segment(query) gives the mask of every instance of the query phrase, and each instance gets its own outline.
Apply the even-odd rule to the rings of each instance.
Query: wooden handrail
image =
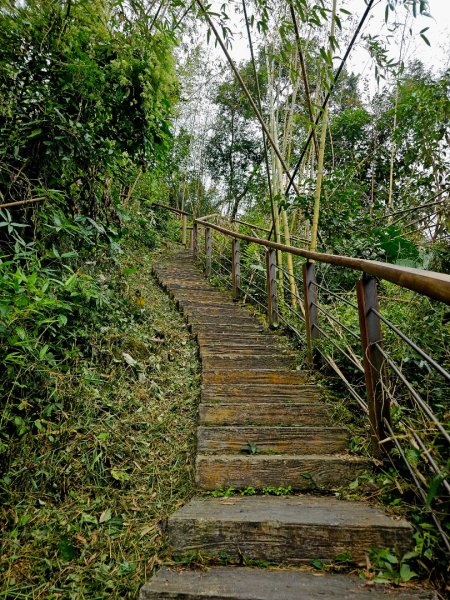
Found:
[[[269,234],[271,233],[271,229],[258,226],[239,219],[234,219],[233,222],[236,223],[241,224],[252,229],[262,231]],[[301,238],[297,236],[291,235],[290,238],[291,240],[300,241],[309,241],[304,238]],[[286,235],[282,232],[279,233],[283,237]]]
[[[152,202],[151,206],[154,206],[168,210],[175,213],[187,216],[193,216],[189,213],[180,209],[175,208],[170,206],[158,203]]]
[[[202,226],[211,228],[229,237],[253,243],[269,248],[289,253],[296,256],[300,256],[308,260],[326,263],[359,271],[390,282],[450,305],[450,275],[376,261],[345,256],[314,252],[261,239],[238,233],[215,224],[196,219],[193,221]]]

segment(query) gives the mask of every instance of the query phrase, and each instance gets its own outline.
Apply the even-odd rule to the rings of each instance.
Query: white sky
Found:
[[[429,0],[431,17],[418,16],[415,20],[411,15],[408,24],[412,28],[413,36],[406,35],[406,41],[403,47],[403,57],[406,62],[415,58],[420,59],[427,67],[439,72],[450,67],[450,0]],[[381,39],[385,39],[389,34],[388,27],[396,18],[391,11],[387,27],[384,18],[387,0],[378,0],[375,4],[353,49],[347,62],[348,69],[361,74],[371,93],[375,92],[374,66],[364,45],[361,41],[361,34],[380,35]],[[231,53],[235,61],[249,60],[250,56],[244,22],[230,10],[228,14],[231,19],[230,27],[234,34],[233,46]],[[365,0],[338,0],[338,8],[346,8],[352,12],[354,25],[346,31],[346,39],[342,41],[341,46],[342,54],[345,49],[347,37],[351,36],[365,9]],[[400,34],[395,39],[391,39],[389,47],[389,56],[398,60],[400,51]],[[431,48],[420,38],[419,32],[429,26],[425,34],[430,42]],[[404,22],[406,12],[403,8],[399,8],[398,21]],[[219,8],[224,0],[214,0],[211,6]],[[346,15],[341,15],[341,19],[345,27]],[[218,57],[222,52],[217,48]],[[227,61],[222,55],[221,60]]]

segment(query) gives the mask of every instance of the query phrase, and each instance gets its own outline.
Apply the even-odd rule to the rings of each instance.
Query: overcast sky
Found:
[[[419,59],[429,68],[439,71],[450,67],[450,0],[429,0],[431,17],[419,16],[415,19],[411,16],[408,22],[412,29],[413,36],[406,36],[406,42],[403,47],[403,59],[407,62],[415,58]],[[373,94],[376,88],[374,77],[374,67],[360,35],[357,43],[353,48],[347,63],[349,69],[360,73]],[[231,22],[230,26],[234,34],[232,53],[233,58],[237,61],[246,60],[250,58],[244,23],[239,15],[234,16],[230,11]],[[380,35],[383,39],[390,34],[385,23],[384,18],[387,0],[378,0],[373,7],[369,18],[366,22],[362,34]],[[365,0],[338,0],[338,8],[350,9],[356,24],[360,19],[365,9]],[[389,47],[389,55],[398,61],[400,50],[400,35],[395,39],[391,39]],[[430,42],[431,48],[421,39],[419,32],[428,26],[426,35]],[[400,7],[398,17],[398,21],[404,21],[406,11]],[[220,6],[224,0],[216,0],[213,5]],[[395,20],[392,12],[388,25]],[[345,42],[342,42],[342,51],[345,47]],[[355,25],[348,34],[353,32]],[[216,55],[220,54],[219,48]]]

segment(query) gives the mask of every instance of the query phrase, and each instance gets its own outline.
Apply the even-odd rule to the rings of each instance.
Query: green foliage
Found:
[[[389,550],[384,548],[378,549],[371,549],[369,557],[377,572],[373,582],[378,583],[391,583],[398,584],[410,581],[412,579],[417,577],[417,573],[412,570],[409,563],[411,559],[416,557],[416,553],[412,552],[407,552],[400,560]]]
[[[96,219],[98,212],[107,217],[118,199],[111,180],[115,176],[123,177],[136,163],[154,168],[170,146],[170,116],[177,92],[172,53],[172,41],[168,35],[157,34],[150,36],[120,25],[113,3],[80,1],[63,3],[52,0],[35,0],[24,5],[12,4],[0,13],[0,32],[3,42],[0,51],[0,92],[2,96],[0,107],[0,154],[2,161],[0,176],[0,189],[5,200],[21,200],[33,195],[38,187],[46,197],[49,189],[59,190],[63,195],[64,202],[75,212],[83,211]]]
[[[38,591],[44,597],[70,596],[74,589],[80,598],[135,598],[139,588],[158,562],[157,554],[164,550],[160,523],[193,493],[193,463],[197,399],[199,391],[198,364],[196,347],[169,298],[155,284],[151,274],[152,259],[144,245],[112,259],[107,252],[88,267],[90,280],[108,301],[100,306],[90,304],[91,318],[85,313],[82,321],[73,321],[73,314],[49,347],[54,357],[50,366],[29,356],[24,369],[18,373],[28,402],[21,414],[29,433],[11,436],[8,453],[1,458],[0,493],[0,525],[2,532],[2,552],[0,558],[0,596],[5,597],[22,597]],[[64,334],[77,354],[71,357],[64,353]],[[54,411],[37,419],[36,414],[39,409],[53,403]],[[140,290],[144,305],[135,305],[135,290]],[[124,353],[128,354],[138,363],[136,368],[125,362]],[[41,377],[34,386],[32,375]],[[10,409],[14,398],[14,392],[9,399]],[[83,304],[77,297],[73,302]]]
[[[267,486],[260,489],[251,487],[240,489],[232,487],[225,489],[218,489],[206,493],[213,497],[221,497],[244,496],[262,495],[283,496],[292,494],[293,490],[291,486],[283,487]]]

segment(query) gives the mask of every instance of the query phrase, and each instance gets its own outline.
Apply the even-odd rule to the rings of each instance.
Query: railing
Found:
[[[204,217],[193,220],[190,241],[193,257],[202,263],[206,275],[230,287],[234,298],[254,303],[266,314],[269,327],[281,326],[291,331],[305,347],[310,366],[327,364],[345,385],[358,408],[368,415],[372,453],[377,459],[390,460],[397,466],[397,457],[402,460],[424,506],[431,516],[448,550],[450,543],[443,524],[446,517],[441,499],[450,494],[448,449],[450,445],[450,432],[438,413],[444,414],[450,388],[450,373],[394,323],[396,316],[390,314],[401,302],[416,303],[419,319],[437,311],[443,313],[450,301],[450,276],[381,262],[314,252],[262,239],[257,235],[268,230],[235,220],[226,227]],[[396,303],[379,295],[379,279],[408,290]],[[345,269],[351,280],[346,289],[331,288],[336,269]],[[417,373],[402,358],[396,362],[393,355],[403,356],[406,349],[420,361],[421,370]],[[235,230],[242,227],[250,229],[252,236]],[[355,283],[357,273],[363,274]],[[444,361],[450,363],[450,354]]]

